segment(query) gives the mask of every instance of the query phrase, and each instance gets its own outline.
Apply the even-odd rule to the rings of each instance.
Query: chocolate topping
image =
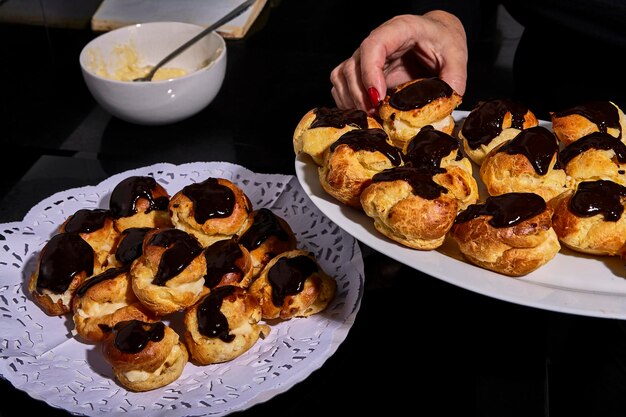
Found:
[[[495,228],[501,228],[514,226],[543,212],[546,208],[546,203],[542,197],[533,193],[510,193],[497,196],[492,196],[487,198],[484,204],[473,204],[459,214],[455,220],[455,224],[467,222],[480,216],[492,216],[488,223]]]
[[[404,159],[406,163],[416,168],[422,168],[437,171],[440,167],[441,160],[445,157],[449,155],[455,150],[459,150],[459,142],[453,137],[443,132],[434,129],[431,125],[427,125],[420,130],[411,140],[408,145]],[[462,153],[458,151],[457,160],[463,159]]]
[[[487,145],[502,132],[504,117],[507,113],[511,112],[511,127],[521,130],[523,129],[524,117],[529,110],[527,106],[521,103],[507,99],[495,99],[479,103],[479,105],[471,111],[463,123],[461,131],[466,140],[470,149],[476,149],[483,145]]]
[[[590,217],[595,215],[602,214],[605,221],[610,221],[615,222],[619,220],[624,210],[622,199],[626,197],[626,187],[608,180],[581,182],[576,191],[570,200],[569,207],[572,213],[579,217]]]
[[[560,159],[563,164],[566,165],[575,157],[590,149],[605,150],[613,150],[617,159],[621,163],[626,163],[626,145],[622,142],[609,134],[600,132],[594,132],[577,140],[569,145],[560,152]]]
[[[202,182],[189,185],[182,189],[182,193],[190,199],[193,203],[194,218],[199,224],[203,224],[208,220],[214,218],[225,218],[230,216],[234,210],[235,202],[235,196],[232,190],[228,187],[219,183],[217,178],[209,178]]]
[[[367,115],[363,110],[351,109],[344,110],[337,108],[332,108],[323,107],[315,109],[316,118],[311,125],[311,128],[326,127],[331,127],[341,129],[347,126],[352,126],[356,128],[365,129],[368,127]]]
[[[152,282],[153,284],[163,286],[170,279],[176,276],[186,268],[191,262],[203,249],[194,237],[181,230],[171,229],[164,229],[153,235],[148,242],[148,245],[160,246],[166,248],[162,255],[157,272]]]
[[[243,271],[234,263],[244,255],[235,237],[233,238],[215,242],[204,250],[204,254],[206,261],[206,267],[207,271],[204,277],[205,281],[204,285],[209,288],[212,288],[219,284],[224,275],[231,273],[238,273],[240,282],[243,277]]]
[[[251,251],[259,247],[268,239],[273,236],[282,241],[288,242],[290,237],[290,232],[284,229],[280,222],[278,217],[270,210],[266,208],[261,208],[255,212],[252,224],[239,239],[239,243],[247,249]]]
[[[299,294],[304,288],[304,284],[307,278],[319,270],[315,261],[305,255],[301,255],[292,258],[284,257],[280,258],[270,269],[267,276],[272,289],[272,301],[275,306],[282,307],[286,296]]]
[[[363,150],[371,152],[380,152],[386,156],[394,166],[398,166],[402,161],[401,152],[387,141],[388,135],[384,130],[376,128],[377,129],[361,129],[349,131],[344,134],[329,147],[332,152],[340,145],[344,144],[356,151]]]
[[[119,350],[126,353],[137,353],[143,350],[150,341],[157,342],[163,339],[165,331],[165,326],[163,322],[147,323],[137,320],[126,321],[118,322],[114,327],[115,336],[114,343]]]
[[[558,142],[554,134],[544,127],[537,126],[522,131],[514,138],[498,148],[498,152],[505,152],[510,155],[521,154],[525,156],[529,161],[538,175],[546,175],[550,169],[550,165],[556,153],[558,162]]]
[[[84,282],[77,288],[76,293],[77,297],[82,297],[89,289],[95,285],[104,281],[109,280],[115,278],[121,274],[129,272],[131,266],[127,265],[119,268],[112,268],[108,269],[100,274],[93,277]]]
[[[235,339],[235,335],[229,334],[229,327],[228,320],[220,310],[224,298],[229,296],[234,293],[236,287],[230,286],[223,286],[211,290],[211,292],[200,303],[197,310],[198,332],[203,335],[210,338],[220,338],[223,342],[230,343]]]
[[[406,111],[421,108],[433,101],[438,99],[452,96],[453,92],[452,88],[442,80],[438,78],[429,78],[411,84],[401,89],[395,91],[390,95],[389,104],[396,109]]]
[[[40,257],[39,269],[36,288],[39,293],[46,289],[57,294],[62,294],[68,289],[75,275],[85,271],[86,276],[91,276],[93,272],[94,260],[94,252],[90,245],[76,233],[62,233],[53,236],[43,248]]]
[[[80,209],[74,214],[70,216],[65,224],[64,229],[65,233],[90,233],[101,229],[104,225],[106,219],[110,217],[110,213],[108,210],[100,209]]]
[[[155,199],[152,192],[158,187],[155,178],[144,176],[133,176],[125,179],[118,184],[112,192],[110,200],[110,207],[113,218],[127,217],[137,213],[136,204],[141,197],[149,201],[149,207],[145,212],[147,213],[153,210],[157,210],[164,211],[168,209],[169,198],[165,196],[159,197]]]
[[[142,246],[145,235],[151,228],[128,228],[123,231],[117,248],[115,254],[115,258],[120,262],[125,265],[129,264],[142,255]]]
[[[575,114],[582,116],[597,125],[599,131],[603,133],[607,133],[607,128],[613,128],[618,130],[619,132],[617,139],[621,139],[622,135],[622,131],[617,107],[608,101],[592,101],[557,112],[553,113],[555,117],[563,117]]]
[[[402,180],[407,182],[411,185],[414,194],[426,199],[432,200],[437,198],[443,193],[448,193],[447,189],[434,182],[432,178],[434,173],[444,172],[446,170],[440,169],[436,172],[432,170],[421,168],[416,168],[409,166],[403,166],[385,170],[375,175],[372,179],[372,183],[387,181],[391,181]]]

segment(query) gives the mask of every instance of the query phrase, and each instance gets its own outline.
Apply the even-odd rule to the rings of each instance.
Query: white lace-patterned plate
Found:
[[[2,315],[0,323],[0,374],[18,388],[36,398],[75,414],[126,416],[186,416],[223,415],[233,411],[245,409],[285,391],[320,367],[335,351],[347,335],[360,305],[364,279],[361,252],[355,240],[318,211],[293,176],[258,174],[236,165],[225,163],[195,163],[182,165],[159,164],[118,174],[97,185],[68,190],[49,197],[31,209],[22,222],[0,225],[0,308]],[[337,296],[324,312],[305,319],[292,319],[273,326],[269,337],[258,342],[252,349],[233,361],[218,365],[198,366],[188,363],[181,377],[167,387],[144,393],[131,393],[115,382],[110,368],[102,358],[99,346],[85,344],[72,337],[72,317],[49,317],[29,298],[26,286],[41,248],[64,220],[80,208],[107,208],[110,192],[121,180],[132,175],[151,175],[172,195],[188,184],[212,177],[227,178],[241,187],[252,201],[254,208],[267,207],[287,221],[297,235],[298,247],[314,252],[323,269],[337,280]]]
[[[521,278],[512,278],[479,268],[464,261],[458,252],[450,245],[436,251],[419,251],[402,246],[379,233],[374,227],[373,220],[362,213],[344,206],[325,193],[320,184],[315,164],[307,155],[296,157],[295,163],[296,175],[305,191],[320,210],[330,219],[356,238],[372,248],[396,260],[432,276],[469,290],[506,301],[548,310],[596,317],[626,319],[626,263],[618,257],[601,257],[587,256],[564,249],[552,260],[534,272]],[[467,111],[455,111],[453,115],[457,123],[468,115]],[[549,122],[541,121],[541,125],[551,128]]]

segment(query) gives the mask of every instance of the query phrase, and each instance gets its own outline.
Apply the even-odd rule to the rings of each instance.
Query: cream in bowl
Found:
[[[154,65],[182,44],[204,29],[202,26],[178,22],[154,22],[129,26],[105,33],[91,41],[83,48],[79,59],[84,79],[95,100],[112,115],[132,123],[151,125],[173,123],[189,117],[205,108],[217,95],[223,82],[226,66],[226,46],[222,37],[215,32],[206,36],[159,69],[150,83],[131,81],[148,73]]]

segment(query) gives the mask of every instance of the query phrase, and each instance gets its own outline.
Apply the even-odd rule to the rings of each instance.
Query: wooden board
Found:
[[[107,31],[132,24],[159,21],[178,21],[207,26],[225,15],[240,4],[242,0],[104,0],[92,18],[91,24],[93,31]],[[217,30],[224,38],[233,39],[243,38],[265,5],[268,0],[257,0],[254,4],[244,13]]]

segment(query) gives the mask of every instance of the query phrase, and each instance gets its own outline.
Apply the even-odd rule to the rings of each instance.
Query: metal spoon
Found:
[[[138,82],[151,81],[156,71],[165,64],[202,38],[241,14],[247,10],[256,0],[246,0],[241,4],[226,15],[211,25],[183,44],[155,65],[147,75],[133,79],[134,82]]]

